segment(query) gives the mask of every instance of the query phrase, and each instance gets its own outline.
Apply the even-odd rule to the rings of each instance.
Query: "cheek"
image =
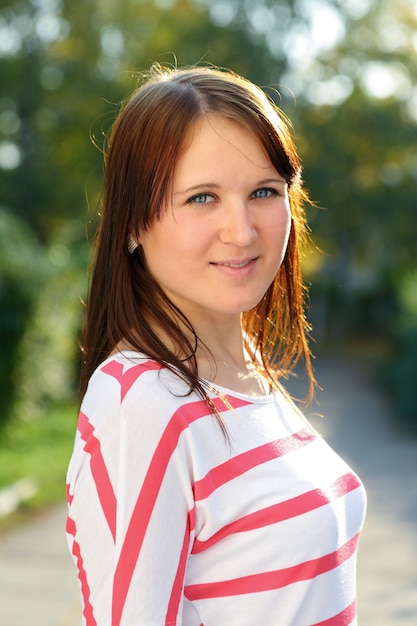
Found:
[[[266,236],[268,237],[270,250],[271,250],[276,262],[281,265],[286,255],[291,234],[293,227],[291,215],[287,212],[282,212],[280,217],[276,219],[270,224],[270,228],[266,232]]]
[[[283,209],[273,216],[273,217],[267,225],[266,223],[266,233],[276,241],[281,243],[281,245],[286,246],[292,226],[292,219],[289,207],[283,207]]]

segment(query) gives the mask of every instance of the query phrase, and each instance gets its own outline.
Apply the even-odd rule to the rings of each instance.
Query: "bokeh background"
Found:
[[[63,479],[72,444],[77,402],[78,338],[87,286],[88,242],[94,232],[99,208],[103,143],[121,100],[136,87],[139,75],[155,62],[179,66],[203,63],[231,68],[265,88],[293,122],[305,178],[314,206],[308,209],[314,244],[304,254],[305,276],[311,287],[310,317],[314,327],[315,352],[341,351],[369,361],[379,382],[412,437],[417,430],[417,190],[417,0],[99,0],[1,0],[0,15],[0,487],[10,495],[2,500],[2,520],[18,506],[19,514],[64,498]]]

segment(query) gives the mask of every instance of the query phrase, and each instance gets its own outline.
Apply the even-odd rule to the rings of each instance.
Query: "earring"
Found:
[[[129,234],[127,244],[127,248],[129,253],[132,254],[138,248],[138,244],[133,237],[133,235],[131,234]]]

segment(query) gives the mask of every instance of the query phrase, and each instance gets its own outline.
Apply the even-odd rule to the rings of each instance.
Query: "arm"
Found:
[[[86,624],[104,626],[181,625],[182,595],[186,563],[194,534],[191,466],[186,424],[177,408],[182,403],[159,384],[157,374],[146,372],[138,377],[120,402],[120,378],[101,372],[91,386],[84,401],[80,417],[78,438],[69,470],[70,532],[80,575]]]

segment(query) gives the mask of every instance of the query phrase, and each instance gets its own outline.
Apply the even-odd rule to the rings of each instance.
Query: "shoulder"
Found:
[[[114,354],[103,362],[95,371],[90,379],[86,393],[83,400],[81,409],[88,414],[97,413],[104,415],[122,414],[126,415],[135,414],[159,415],[166,418],[184,405],[198,400],[196,393],[191,393],[188,384],[168,368],[143,354],[131,351],[127,351]]]
[[[175,372],[144,354],[134,351],[123,351],[115,354],[106,359],[94,372],[89,382],[86,395],[97,390],[103,391],[108,390],[113,391],[118,390],[120,394],[120,399],[122,403],[128,395],[136,392],[139,388],[142,393],[152,394],[156,392],[175,396],[189,394],[190,388]]]

